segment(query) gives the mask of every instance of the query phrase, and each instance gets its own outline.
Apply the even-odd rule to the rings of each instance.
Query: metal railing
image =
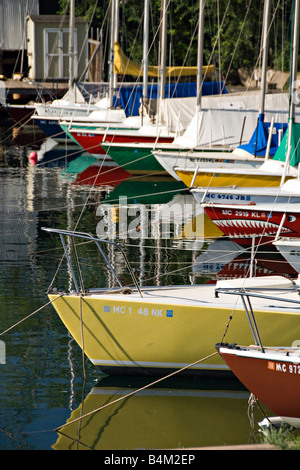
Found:
[[[121,288],[125,287],[120,280],[115,270],[108,259],[101,246],[101,243],[113,245],[120,251],[123,256],[124,260],[135,286],[142,298],[142,293],[136,279],[123,248],[117,243],[110,240],[100,239],[88,233],[58,229],[48,228],[42,227],[42,230],[47,232],[59,234],[66,258],[72,277],[76,291],[84,294],[86,291],[84,286],[82,274],[75,242],[74,243],[74,238],[78,238],[91,241],[95,243],[98,249],[117,282]],[[65,240],[65,236],[70,238],[79,279],[77,279],[71,258],[69,254]]]
[[[214,291],[216,295],[221,294],[226,294],[237,295],[241,297],[242,301],[248,321],[255,344],[260,347],[261,351],[264,352],[264,348],[261,339],[254,313],[250,298],[261,298],[269,300],[284,302],[295,304],[299,305],[299,309],[300,307],[300,300],[284,298],[285,297],[278,297],[264,294],[258,292],[261,291],[266,290],[266,288],[261,288],[257,287],[253,288],[235,288],[231,287],[225,288],[218,288]],[[295,286],[294,288],[284,289],[280,288],[281,291],[286,291],[287,293],[294,292],[299,293],[299,288]],[[267,289],[268,291],[272,290],[268,287]],[[277,291],[275,287],[273,291]]]

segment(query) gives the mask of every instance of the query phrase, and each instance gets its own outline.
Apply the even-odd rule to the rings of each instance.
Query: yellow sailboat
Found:
[[[213,346],[223,338],[226,329],[225,340],[248,344],[252,341],[242,301],[238,296],[218,295],[216,290],[221,285],[191,285],[141,288],[137,283],[126,257],[125,261],[133,280],[133,286],[123,285],[106,256],[102,243],[112,245],[125,256],[121,247],[112,241],[99,239],[88,234],[54,229],[43,229],[49,232],[57,233],[61,238],[69,268],[72,275],[74,290],[67,292],[51,288],[48,294],[50,301],[67,329],[92,363],[103,372],[111,374],[128,374],[165,375],[172,371],[180,371],[181,375],[216,374],[231,373],[218,354],[214,355]],[[257,312],[256,316],[265,344],[288,345],[300,338],[300,317],[298,288],[289,280],[281,277],[273,276],[271,278],[243,279],[228,281],[229,287],[258,288],[274,294],[274,289],[279,298],[275,301],[253,298],[253,304]],[[94,242],[116,280],[118,287],[108,288],[85,288],[76,246],[75,239],[79,239],[81,243]],[[79,274],[75,276],[75,270],[65,241],[66,237],[71,238],[74,251],[75,266]],[[295,301],[295,305],[288,306],[287,301]],[[225,328],[234,313],[229,328]]]
[[[289,167],[289,171],[285,173],[285,163],[281,161],[273,159],[265,162],[258,168],[230,168],[226,167],[214,168],[185,168],[175,167],[174,169],[179,178],[182,180],[187,187],[205,187],[209,188],[222,187],[260,187],[279,187],[282,181],[283,175],[285,174],[285,180],[297,177],[299,171],[294,167]]]

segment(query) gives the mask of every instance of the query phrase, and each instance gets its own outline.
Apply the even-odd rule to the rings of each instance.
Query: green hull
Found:
[[[133,174],[147,174],[155,172],[156,173],[167,174],[166,170],[162,167],[151,152],[152,147],[131,147],[115,146],[108,144],[103,144],[102,147],[117,164],[122,167],[127,171]]]

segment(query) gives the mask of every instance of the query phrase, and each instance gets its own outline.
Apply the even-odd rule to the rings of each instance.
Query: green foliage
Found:
[[[300,450],[300,436],[294,435],[288,427],[281,427],[278,429],[271,427],[264,435],[264,440],[263,438],[265,444],[269,444],[275,446],[279,450]]]
[[[204,13],[205,17],[204,46],[204,64],[213,63],[221,77],[232,81],[237,81],[239,68],[245,68],[252,72],[254,68],[260,66],[260,52],[262,32],[263,7],[264,3],[260,0],[206,0]],[[197,51],[199,0],[170,0],[168,11],[168,34],[167,42],[172,65],[197,65]],[[269,38],[269,67],[288,70],[289,66],[290,46],[291,0],[285,0],[279,4],[272,2],[271,13],[271,24]],[[119,41],[124,52],[134,61],[141,62],[143,51],[143,15],[144,3],[139,0],[120,0],[119,15]],[[76,0],[76,15],[82,16],[90,20],[94,28],[107,28],[104,37],[109,39],[109,14],[110,2],[102,0]],[[149,58],[149,64],[158,64],[159,36],[159,29],[161,9],[161,0],[150,0],[149,43],[151,47]],[[68,0],[59,0],[60,6],[60,13],[67,12]]]

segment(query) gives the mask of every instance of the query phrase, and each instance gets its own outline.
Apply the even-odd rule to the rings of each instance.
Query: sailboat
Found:
[[[235,309],[234,318],[226,334],[226,341],[238,340],[242,344],[247,344],[251,339],[251,334],[247,327],[247,320],[243,314],[243,306],[237,297],[227,302],[228,296],[216,295],[216,288],[239,285],[272,292],[276,289],[284,298],[275,304],[268,301],[254,300],[254,306],[258,311],[258,321],[262,321],[266,344],[275,342],[279,345],[290,344],[298,338],[300,333],[298,289],[294,282],[280,276],[253,278],[222,281],[216,285],[154,286],[140,286],[137,281],[122,248],[112,240],[101,239],[85,233],[47,228],[42,229],[60,237],[72,279],[71,292],[56,289],[53,282],[48,292],[48,296],[54,308],[69,332],[95,367],[108,374],[165,375],[171,371],[177,371],[184,375],[227,375],[230,371],[218,355],[211,357],[212,346],[224,336],[224,326]],[[85,278],[80,261],[80,250],[81,242],[95,243],[95,259],[102,254],[105,265],[101,263],[100,272],[95,265],[93,279],[97,286],[83,284]],[[109,247],[109,251],[114,256],[125,256],[125,263],[132,278],[132,283],[124,285],[109,259],[105,247]],[[116,283],[100,289],[97,285],[97,273],[110,271]],[[287,308],[286,299],[296,300],[296,308]],[[69,237],[75,253],[74,259],[66,243]]]
[[[240,295],[245,307],[245,311],[253,337],[254,343],[246,347],[243,343],[217,343],[215,347],[224,361],[239,380],[250,392],[270,410],[281,418],[283,422],[295,427],[300,428],[300,405],[299,401],[300,379],[300,355],[299,342],[288,343],[283,347],[278,346],[275,339],[267,347],[263,341],[262,322],[259,320],[252,302],[257,297],[276,304],[282,300],[273,292],[268,294],[251,291],[250,289],[236,288],[224,290],[222,288],[216,291],[221,295],[225,293],[236,296]],[[287,309],[291,308],[288,300],[286,304]],[[283,322],[283,331],[287,326]],[[272,329],[272,323],[269,323],[269,328]]]
[[[300,205],[287,203],[265,204],[230,204],[203,204],[204,209],[206,214],[224,234],[243,246],[248,246],[252,244],[254,239],[257,244],[272,244],[276,236],[283,236],[295,238],[300,237]]]
[[[276,150],[281,137],[286,129],[282,113],[282,104],[288,100],[283,94],[277,95],[266,95],[266,75],[268,40],[268,28],[270,13],[270,3],[266,1],[264,14],[263,45],[263,61],[261,90],[260,95],[247,92],[244,96],[236,97],[237,105],[233,102],[233,107],[225,108],[220,112],[215,109],[207,109],[202,105],[199,94],[199,101],[195,116],[185,133],[174,140],[173,149],[155,149],[153,153],[162,166],[174,176],[174,167],[190,171],[209,167],[208,160],[209,156],[205,157],[209,147],[214,151],[214,145],[223,147],[224,156],[221,149],[216,148],[216,153],[210,155],[211,168],[228,168],[244,166],[260,166],[267,151],[269,136],[271,134],[269,153],[272,157]],[[277,114],[280,109],[280,122],[272,123],[272,130],[270,123],[273,116]],[[241,104],[249,97],[251,105],[241,109]],[[258,97],[259,118],[254,112]],[[243,141],[236,131],[242,129]],[[269,107],[272,113],[267,116],[266,112]],[[224,101],[224,97],[220,96],[220,102]]]
[[[220,91],[213,98],[204,100],[208,109],[201,109],[202,95],[204,95],[205,83],[201,79],[206,73],[203,63],[204,2],[200,1],[199,5],[197,94],[196,114],[184,134],[178,133],[171,144],[167,143],[155,142],[155,146],[151,150],[151,145],[137,142],[133,144],[120,144],[117,139],[112,142],[104,142],[103,147],[119,165],[126,165],[127,170],[136,173],[146,170],[148,164],[159,171],[166,171],[174,177],[179,179],[173,169],[174,165],[186,164],[202,166],[231,166],[256,167],[264,162],[257,150],[257,155],[237,155],[231,151],[241,142],[241,135],[248,137],[256,122],[256,116],[253,110],[253,96],[250,104],[245,97],[221,95],[225,88],[223,84],[220,84]],[[273,108],[277,110],[281,107],[277,104]],[[153,164],[154,156],[158,163]],[[210,133],[208,129],[213,121]],[[276,140],[273,134],[272,143]],[[241,109],[242,105],[249,109]]]
[[[108,86],[104,83],[95,84],[91,83],[83,83],[75,80],[73,52],[74,31],[75,17],[75,0],[72,0],[70,4],[69,43],[69,89],[65,96],[61,99],[52,101],[50,104],[39,103],[35,104],[35,112],[32,117],[33,122],[39,126],[47,136],[54,138],[59,141],[71,138],[69,134],[61,128],[60,121],[64,120],[68,120],[68,126],[76,119],[83,119],[88,122],[107,127],[109,123],[113,126],[118,126],[127,118],[124,109],[113,106],[113,98],[112,83]],[[117,4],[116,0],[111,1],[111,48],[112,50],[115,38],[114,34],[118,27],[118,15],[116,15]],[[140,122],[135,122],[127,125],[127,128],[139,129]],[[113,60],[110,67],[113,68]]]
[[[298,238],[283,237],[281,236],[274,240],[272,243],[290,265],[294,268],[296,272],[300,274],[300,239]]]
[[[226,235],[235,238],[239,244],[251,244],[254,236],[259,241],[265,243],[272,243],[275,237],[286,236],[294,238],[300,236],[300,207],[298,203],[292,204],[290,200],[295,200],[286,193],[285,202],[278,202],[275,194],[273,201],[269,196],[269,202],[256,203],[253,201],[248,204],[203,204],[205,212]],[[297,148],[299,139],[298,134],[294,132],[297,128],[294,122],[294,117],[295,103],[291,98],[288,134],[283,144],[284,152],[279,147],[278,151],[284,154],[286,159],[284,169],[280,181],[284,183],[287,173],[287,169],[291,163],[291,157],[293,158],[294,170],[298,172],[296,169],[298,165],[298,158],[294,158],[295,154],[292,154],[292,148]],[[296,8],[296,16],[293,27],[293,51],[292,74],[292,83],[294,83],[297,76],[299,31],[298,24],[299,11]],[[283,193],[282,188],[278,195],[281,197]],[[299,181],[297,181],[294,186],[298,188]],[[261,188],[262,196],[265,188]],[[293,182],[289,183],[293,188]]]
[[[227,364],[235,375],[248,390],[271,411],[281,418],[283,422],[296,428],[300,428],[300,410],[299,399],[300,379],[299,372],[300,352],[299,347],[281,347],[245,346],[238,344],[224,344],[216,344],[216,348],[226,364]]]
[[[162,22],[161,27],[163,40],[161,50],[161,67],[148,66],[148,36],[149,22],[148,18],[149,2],[146,0],[144,8],[144,28],[143,69],[126,58],[121,57],[116,63],[115,67],[118,73],[131,74],[139,76],[143,75],[143,94],[141,110],[141,126],[138,131],[108,126],[96,128],[94,126],[90,131],[86,125],[83,133],[80,126],[76,121],[70,126],[69,131],[73,138],[85,149],[95,154],[99,153],[103,153],[103,149],[108,153],[113,152],[113,157],[119,165],[124,165],[124,155],[122,146],[115,147],[117,145],[126,143],[136,147],[136,144],[151,144],[153,149],[154,144],[161,143],[171,143],[178,134],[178,126],[174,131],[170,126],[162,112],[162,104],[166,95],[166,76],[182,75],[188,73],[196,73],[198,67],[166,67],[166,22],[167,10],[166,1],[162,2]],[[148,76],[156,76],[159,80],[159,94],[154,112],[151,111],[148,89]],[[156,168],[160,168],[150,150],[146,150]],[[115,42],[115,56],[120,58],[119,44]],[[203,66],[204,72],[210,72],[214,66]],[[122,60],[126,63],[120,67],[117,63]],[[136,160],[135,156],[128,161],[126,158],[126,163],[131,163],[132,160]],[[122,162],[118,161],[121,157]],[[144,112],[147,107],[146,114]]]
[[[260,186],[275,187],[280,185],[282,178],[282,174],[285,173],[285,177],[289,178],[297,176],[297,169],[290,165],[286,170],[286,163],[276,158],[271,159],[267,158],[259,168],[245,170],[238,168],[235,169],[226,167],[222,165],[218,168],[201,168],[201,166],[194,168],[186,168],[176,167],[175,171],[181,180],[189,187],[193,186],[204,187],[213,187],[234,186],[247,187]],[[267,57],[268,33],[270,10],[270,1],[266,0],[264,14],[264,27],[263,31],[264,37],[263,45],[264,43],[263,67],[260,111],[258,119],[258,125],[247,147],[253,147],[255,156],[257,149],[257,137],[262,136],[267,144],[269,155],[272,144],[272,135],[274,127],[274,123],[272,123],[272,132],[268,133],[268,127],[264,120],[265,96]],[[237,151],[245,152],[245,145]],[[266,140],[267,134],[271,138]],[[288,134],[291,135],[290,129]],[[276,148],[276,144],[272,146]]]

